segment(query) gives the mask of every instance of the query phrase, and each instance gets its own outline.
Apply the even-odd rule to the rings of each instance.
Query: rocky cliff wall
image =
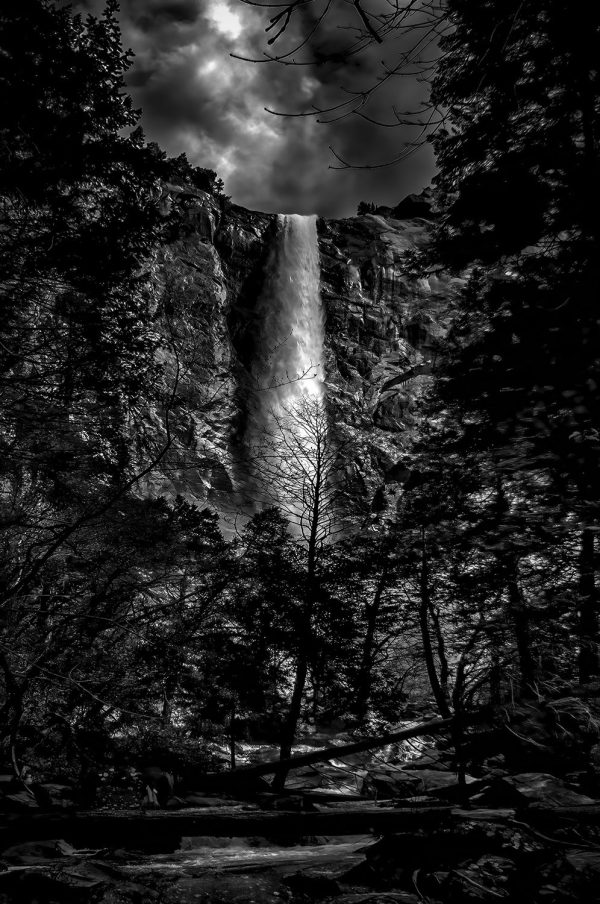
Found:
[[[371,500],[376,509],[391,504],[406,473],[404,452],[419,421],[420,397],[428,381],[435,341],[446,331],[451,304],[462,283],[442,273],[419,279],[410,275],[410,255],[427,244],[431,222],[420,216],[400,220],[373,214],[342,220],[322,220],[320,226],[322,273],[321,291],[326,310],[328,395],[331,421],[338,435],[345,439],[349,454],[347,479],[356,494]]]
[[[156,324],[160,334],[164,375],[163,402],[133,413],[131,426],[138,467],[166,444],[168,432],[172,443],[144,484],[144,492],[171,496],[178,493],[199,505],[210,505],[231,516],[247,506],[244,458],[245,409],[259,334],[257,308],[269,256],[278,228],[277,217],[219,203],[204,192],[186,189],[187,234],[157,258],[153,271],[156,302]],[[417,280],[408,275],[405,255],[427,242],[429,221],[419,217],[401,220],[372,214],[343,220],[318,220],[321,265],[321,291],[326,317],[326,385],[330,423],[347,448],[347,491],[378,509],[391,505],[405,468],[399,462],[417,420],[421,388],[427,378],[432,342],[445,328],[448,306],[460,283],[441,275]],[[182,190],[171,186],[164,203],[175,193]]]

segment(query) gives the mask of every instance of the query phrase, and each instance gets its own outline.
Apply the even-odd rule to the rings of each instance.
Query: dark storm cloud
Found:
[[[146,5],[146,16],[151,20],[162,19],[184,22],[195,22],[199,16],[199,6],[197,0],[161,0],[161,2],[152,2]]]
[[[382,53],[379,47],[364,55],[322,65],[284,66],[273,63],[249,63],[229,57],[232,51],[251,58],[261,58],[267,46],[264,30],[268,14],[235,0],[122,0],[121,17],[124,43],[137,54],[127,80],[135,102],[143,111],[143,124],[148,136],[174,155],[185,152],[193,163],[218,170],[233,201],[255,209],[340,216],[353,214],[360,199],[393,205],[408,192],[422,189],[429,182],[433,168],[427,148],[408,161],[391,169],[329,169],[336,163],[327,146],[332,145],[340,156],[352,163],[383,162],[394,158],[403,142],[412,137],[405,129],[378,128],[354,116],[321,126],[315,118],[274,116],[264,111],[264,107],[285,112],[300,112],[337,103],[344,97],[339,88],[360,92],[377,81]],[[378,88],[369,107],[370,116],[390,120],[392,102],[401,108],[418,106],[424,89],[413,80],[394,79]],[[312,49],[317,56],[323,47],[343,49],[352,33],[337,26],[359,24],[329,20]],[[301,38],[313,9],[306,6],[303,20],[297,19],[287,33],[288,47]],[[384,48],[391,63],[398,48]],[[99,9],[96,0],[87,0],[85,6]]]

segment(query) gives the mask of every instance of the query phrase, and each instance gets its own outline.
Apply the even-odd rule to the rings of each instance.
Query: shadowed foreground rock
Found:
[[[5,851],[4,872],[0,872],[0,900],[5,904],[196,904],[275,904],[281,900],[296,904],[385,904],[427,902],[451,904],[500,898],[511,904],[555,904],[597,900],[600,858],[593,840],[597,831],[579,821],[576,845],[569,824],[573,818],[557,807],[550,822],[547,809],[543,815],[543,829],[527,825],[515,811],[450,811],[435,814],[436,819],[426,826],[388,832],[375,843],[364,837],[340,844],[340,839],[310,838],[307,845],[288,846],[249,837],[237,844],[199,836],[175,854],[132,854],[122,850],[77,851],[64,842],[31,843]],[[595,820],[600,821],[600,807],[595,807]]]

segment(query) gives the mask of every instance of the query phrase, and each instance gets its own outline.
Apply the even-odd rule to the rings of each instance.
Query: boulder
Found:
[[[445,770],[422,768],[414,771],[419,780],[417,791],[417,796],[433,796],[451,800],[455,799],[459,789],[459,782],[457,772]],[[482,780],[466,774],[465,781],[469,795],[476,793],[482,786]]]
[[[548,806],[579,806],[594,804],[594,800],[571,789],[561,780],[551,774],[531,772],[502,777],[497,781],[496,790],[503,799],[505,804],[526,805],[530,803],[538,803]]]
[[[433,769],[437,771],[448,771],[450,767],[443,761],[443,754],[436,750],[424,751],[419,757],[405,763],[402,767],[406,770],[412,770]]]
[[[26,867],[0,874],[0,899],[21,904],[55,902],[62,904],[85,904],[98,894],[107,884],[107,876],[91,875],[82,869],[57,870],[46,870],[41,866],[37,868]]]
[[[411,797],[418,793],[421,783],[420,776],[416,773],[411,774],[395,768],[385,769],[381,768],[368,771],[363,781],[362,793],[366,796],[382,800],[387,799]]]
[[[24,811],[35,810],[39,808],[37,800],[30,794],[24,790],[6,795],[1,799],[1,808],[6,811],[19,813]]]
[[[423,764],[423,768],[395,768],[370,770],[363,782],[363,794],[382,800],[395,798],[402,799],[421,797],[441,797],[454,800],[459,790],[458,777],[456,773],[445,769],[430,769]],[[471,793],[475,793],[483,785],[483,781],[467,774],[465,778],[468,789]]]
[[[487,770],[505,769],[506,764],[506,760],[505,755],[499,754],[494,756],[488,757],[483,763],[483,767]]]
[[[70,857],[76,854],[75,849],[63,839],[58,840],[40,841],[34,841],[16,845],[6,849],[2,855],[5,860],[12,864],[23,865],[38,863],[65,857]]]
[[[566,853],[565,858],[571,867],[577,872],[582,873],[586,873],[594,875],[596,879],[600,879],[600,851],[596,850],[578,850]]]
[[[286,789],[291,790],[299,790],[304,788],[311,789],[321,787],[323,780],[323,771],[312,766],[307,768],[296,770],[287,777],[286,782]]]
[[[422,779],[423,784],[421,793],[451,801],[457,800],[460,792],[457,772],[423,769],[416,772]],[[466,773],[465,780],[467,797],[471,797],[483,787],[484,781]]]

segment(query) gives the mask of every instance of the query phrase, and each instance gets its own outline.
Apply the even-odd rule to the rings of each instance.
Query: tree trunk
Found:
[[[530,618],[529,611],[518,582],[518,569],[516,557],[512,554],[504,557],[503,563],[504,568],[510,616],[513,626],[519,664],[520,678],[520,695],[526,697],[532,695],[537,675],[536,665],[532,649]]]
[[[492,706],[499,706],[502,700],[501,687],[502,674],[500,653],[494,644],[491,653],[491,664],[489,676],[490,702]]]
[[[578,662],[580,683],[584,684],[600,674],[600,665],[598,651],[598,608],[597,589],[595,581],[595,542],[594,531],[584,527],[581,537],[579,564],[579,590],[580,594],[579,617],[579,653]]]
[[[500,568],[500,574],[506,588],[508,607],[508,616],[512,622],[519,665],[520,679],[519,684],[521,696],[531,696],[537,675],[535,660],[533,656],[529,612],[519,584],[518,565],[518,558],[510,548],[498,553],[498,561]],[[496,506],[498,520],[502,524],[511,508],[500,477],[497,477]]]
[[[295,679],[289,710],[282,730],[280,746],[280,761],[288,760],[291,756],[296,734],[297,727],[301,716],[303,695],[308,671],[308,656],[305,646],[298,654]],[[280,793],[284,790],[288,769],[282,768],[277,770],[272,786],[273,790]]]
[[[423,646],[424,658],[431,688],[440,713],[443,718],[449,718],[451,714],[448,698],[441,685],[437,672],[429,625],[429,615],[431,608],[431,601],[429,583],[429,571],[425,535],[423,530],[422,543],[422,556],[420,580],[420,591],[419,622]]]
[[[167,686],[163,687],[163,699],[161,717],[162,723],[165,728],[171,725],[172,717],[172,705]]]
[[[321,692],[322,676],[319,670],[313,666],[311,675],[312,689],[311,712],[310,718],[312,723],[316,724],[318,715],[318,711],[321,697]]]
[[[356,701],[354,707],[354,712],[360,724],[366,719],[371,695],[373,675],[375,637],[378,619],[383,595],[387,585],[387,574],[385,570],[378,583],[372,602],[365,605],[366,625],[366,630],[363,642],[361,660],[356,685]]]
[[[464,752],[464,716],[463,696],[465,684],[465,657],[461,656],[457,668],[457,672],[452,696],[454,711],[454,717],[451,730],[451,735],[455,750],[455,755],[458,783],[459,804],[466,807],[468,803],[468,791],[466,781],[466,768]]]
[[[433,624],[437,647],[439,666],[440,670],[439,675],[439,680],[440,686],[445,697],[448,697],[448,689],[450,672],[449,665],[446,653],[446,647],[439,616],[439,611],[435,608],[430,599],[429,613]]]
[[[230,735],[229,739],[230,753],[230,767],[233,771],[236,767],[236,741],[235,732],[236,710],[236,701],[234,697],[231,704],[230,717]]]
[[[302,704],[308,673],[313,636],[312,620],[316,596],[318,541],[319,520],[321,516],[321,496],[322,466],[319,449],[317,451],[314,481],[314,496],[311,510],[307,554],[306,596],[299,642],[294,685],[288,713],[282,730],[280,748],[280,760],[288,760],[291,755],[302,710]],[[279,793],[284,789],[287,771],[284,767],[277,771],[273,783],[273,789]]]
[[[9,662],[5,654],[0,652],[0,665],[4,674],[5,690],[5,701],[0,711],[0,739],[8,741],[16,776],[20,779],[20,771],[16,764],[15,753],[19,729],[24,710],[24,697],[29,681],[26,677],[23,682],[19,683],[14,675]]]

